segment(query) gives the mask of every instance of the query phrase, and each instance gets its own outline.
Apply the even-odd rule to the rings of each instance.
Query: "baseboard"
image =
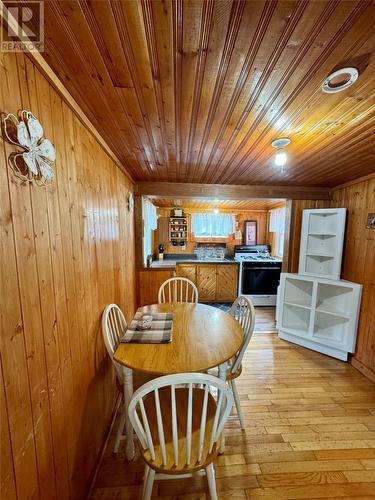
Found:
[[[274,329],[270,330],[254,330],[254,332],[253,333],[258,335],[259,334],[277,334],[278,332],[278,330],[277,329]]]
[[[374,372],[368,368],[355,358],[351,356],[350,362],[352,366],[362,373],[365,377],[369,379],[373,382],[375,382],[375,372]]]
[[[109,427],[106,434],[105,439],[101,448],[97,459],[95,465],[87,494],[85,497],[88,500],[91,498],[94,488],[99,469],[101,465],[105,451],[106,449],[112,432],[119,406],[121,402],[121,394],[119,394],[116,400],[111,420]]]
[[[320,353],[327,355],[345,362],[347,361],[348,352],[335,348],[321,344],[306,338],[306,339],[286,332],[279,329],[278,336],[282,339],[301,346]]]

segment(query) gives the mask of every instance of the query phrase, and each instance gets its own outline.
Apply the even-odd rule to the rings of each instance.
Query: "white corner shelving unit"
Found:
[[[278,319],[279,337],[289,341],[345,361],[349,352],[354,352],[362,286],[358,284],[342,280],[333,280],[312,276],[297,274],[282,273],[279,294],[279,306]]]
[[[299,267],[299,274],[315,276],[321,276],[325,278],[340,279],[343,242],[345,228],[346,208],[338,208],[336,209],[312,209],[303,211],[300,252]]]

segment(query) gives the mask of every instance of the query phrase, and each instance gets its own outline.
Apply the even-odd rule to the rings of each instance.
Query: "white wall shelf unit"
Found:
[[[312,209],[303,211],[299,267],[299,273],[314,276],[320,276],[325,278],[340,279],[343,241],[345,229],[346,208],[338,208],[336,209]]]
[[[349,352],[354,352],[360,304],[362,286],[348,281],[327,279],[299,274],[282,273],[279,292],[279,301],[278,324],[280,338],[346,361]]]

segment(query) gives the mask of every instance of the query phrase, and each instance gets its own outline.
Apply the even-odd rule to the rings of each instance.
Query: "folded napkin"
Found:
[[[148,344],[165,343],[171,342],[172,338],[173,317],[173,313],[147,313],[137,312],[134,317],[121,341],[123,343],[144,343]],[[152,318],[151,329],[143,330],[138,327],[138,321],[142,319],[143,314],[149,314]]]

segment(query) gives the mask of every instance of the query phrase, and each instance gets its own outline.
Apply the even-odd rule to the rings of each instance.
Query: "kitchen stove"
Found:
[[[250,246],[236,245],[234,257],[240,264],[238,294],[249,298],[255,306],[272,306],[276,305],[277,288],[279,284],[282,261],[270,255],[271,246],[267,245],[258,245]]]

